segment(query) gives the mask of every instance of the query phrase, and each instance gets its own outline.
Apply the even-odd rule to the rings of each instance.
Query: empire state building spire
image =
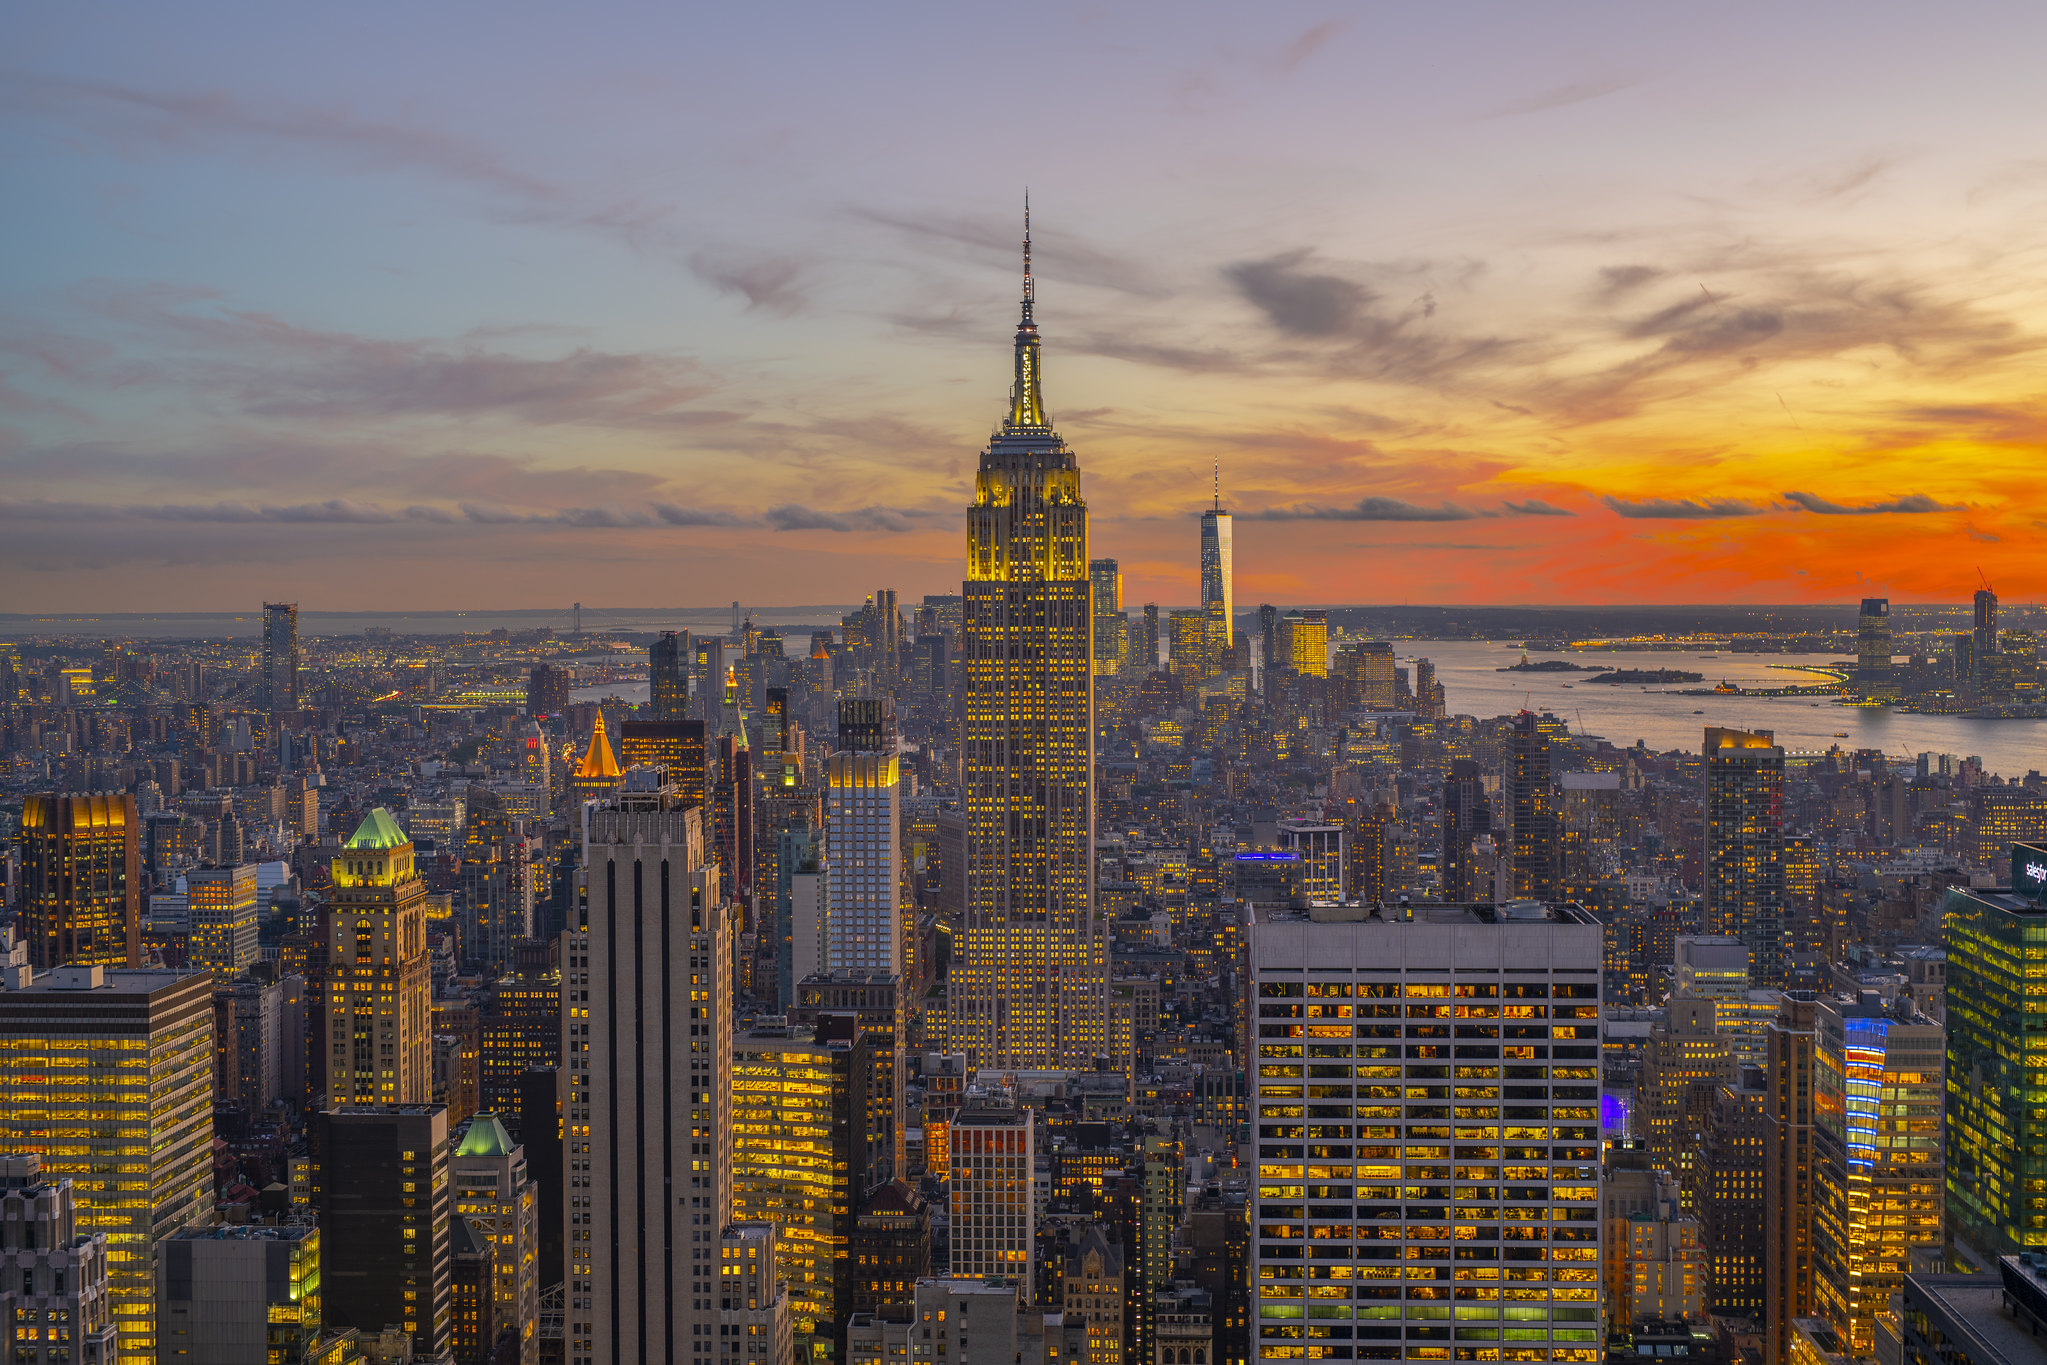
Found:
[[[1015,372],[1011,412],[1005,423],[1006,429],[1049,427],[1042,396],[1040,360],[1040,340],[1033,316],[1034,288],[1031,266],[1030,213],[1026,194],[1024,215],[1023,260],[1023,282],[1020,319],[1015,340]]]

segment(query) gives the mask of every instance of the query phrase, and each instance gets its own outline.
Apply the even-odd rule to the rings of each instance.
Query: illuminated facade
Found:
[[[1033,1110],[1011,1104],[1005,1096],[970,1094],[960,1112],[950,1121],[948,1133],[951,1269],[953,1277],[972,1280],[1006,1279],[1015,1281],[1019,1303],[1034,1302],[1035,1223]]]
[[[257,868],[253,863],[234,866],[193,868],[186,873],[189,924],[188,960],[193,969],[207,971],[218,984],[227,984],[258,960]]]
[[[1289,614],[1280,618],[1276,625],[1275,651],[1279,668],[1307,676],[1326,677],[1328,673],[1328,629],[1326,611],[1313,610]]]
[[[1220,507],[1218,483],[1215,505],[1201,515],[1200,545],[1201,601],[1207,628],[1206,655],[1209,674],[1223,671],[1234,647],[1233,588],[1233,519],[1231,513]]]
[[[80,1224],[107,1237],[108,1280],[119,1365],[155,1365],[157,1355],[153,1257],[158,1241],[184,1228],[213,1222],[212,1113],[214,1079],[212,982],[205,974],[155,970],[128,971],[74,966],[39,975],[25,987],[0,991],[0,1076],[6,1077],[6,1102],[0,1106],[0,1152],[36,1154],[48,1179],[70,1178]]]
[[[1945,1131],[1946,1197],[1957,1233],[1992,1256],[2047,1250],[2047,1085],[2047,1036],[2032,1024],[2047,1015],[2047,846],[2019,845],[2013,849],[2014,885],[2010,891],[1952,889],[1943,905],[1947,955],[1944,1016],[1947,1033]]]
[[[385,809],[374,808],[332,861],[331,934],[326,982],[326,1055],[330,1105],[423,1104],[433,1099],[429,948],[426,941],[426,887],[414,864],[413,845]]]
[[[649,706],[652,721],[659,723],[674,723],[687,719],[689,698],[688,673],[692,656],[688,632],[662,631],[649,648],[650,677]]]
[[[332,1290],[323,1304],[327,1324],[373,1334],[393,1325],[410,1337],[415,1355],[431,1360],[449,1349],[453,1335],[453,1253],[447,1110],[441,1105],[370,1105],[320,1112],[310,1123],[313,1197],[321,1235],[322,1282]]]
[[[764,1027],[735,1040],[731,1078],[732,1144],[732,1218],[776,1226],[780,1277],[790,1294],[798,1363],[838,1359],[837,1344],[850,1311],[856,1279],[853,1240],[858,1210],[870,1180],[864,1131],[867,1099],[872,1087],[870,1052],[864,1037],[825,1042],[788,1027]]]
[[[676,786],[684,806],[704,806],[708,805],[706,729],[703,720],[679,720],[671,721],[627,721],[621,724],[620,751],[625,766],[649,765],[661,769],[664,781]]]
[[[265,709],[272,714],[296,711],[300,706],[299,675],[300,658],[297,623],[298,606],[294,603],[265,603],[263,607],[263,656],[261,690]]]
[[[1128,621],[1124,614],[1122,580],[1118,561],[1111,559],[1093,559],[1088,564],[1092,598],[1091,609],[1093,617],[1093,669],[1097,676],[1113,675],[1122,671],[1128,653],[1129,639]]]
[[[1812,1217],[1813,1178],[1812,1143],[1815,1002],[1786,998],[1766,1033],[1767,1126],[1764,1135],[1765,1365],[1784,1365],[1790,1350],[1789,1323],[1813,1312]]]
[[[902,945],[899,760],[898,755],[841,751],[825,759],[825,822],[828,895],[824,937],[824,971],[902,971]]]
[[[1751,983],[1758,987],[1777,987],[1783,983],[1786,956],[1783,781],[1784,753],[1768,731],[1752,733],[1709,726],[1705,731],[1704,892],[1705,926],[1709,933],[1734,936],[1748,946],[1751,962]]]
[[[1499,920],[1490,907],[1418,907],[1412,922],[1341,912],[1262,911],[1250,927],[1249,964],[1256,1005],[1255,1121],[1259,1163],[1252,1205],[1254,1359],[1447,1359],[1469,1350],[1472,1359],[1590,1362],[1602,1360],[1599,1088],[1602,928],[1588,912],[1566,904]]]
[[[962,638],[966,906],[948,978],[947,1015],[951,1049],[969,1052],[981,1067],[1039,1067],[1083,1064],[1106,1045],[1107,933],[1093,903],[1094,826],[1092,621],[1087,516],[1076,455],[1054,431],[1042,403],[1039,333],[1033,318],[1027,223],[1022,313],[1015,340],[1015,380],[1009,413],[982,455],[967,523],[968,562],[963,591]]]
[[[719,1238],[720,1258],[718,1289],[719,1331],[729,1348],[720,1357],[731,1365],[789,1365],[795,1346],[790,1294],[777,1278],[778,1232],[772,1224],[736,1223],[724,1228]]]
[[[139,823],[133,794],[102,793],[87,795],[30,795],[24,801],[19,837],[23,898],[17,931],[28,944],[31,964],[41,970],[70,963],[132,968],[140,965],[140,908]]]
[[[1857,689],[1864,699],[1881,700],[1896,697],[1896,691],[1893,673],[1893,641],[1888,598],[1864,598],[1861,603],[1858,619],[1857,654]]]
[[[538,1358],[537,1330],[539,1310],[539,1193],[527,1170],[523,1146],[514,1143],[494,1113],[482,1113],[475,1118],[450,1158],[449,1170],[455,1216],[466,1221],[475,1237],[490,1252],[490,1287],[495,1309],[488,1316],[500,1333],[515,1328],[519,1343],[517,1360],[531,1363]]]
[[[208,1365],[297,1365],[315,1359],[315,1344],[323,1335],[321,1230],[302,1222],[282,1225],[242,1225],[187,1229],[159,1244],[156,1273],[162,1361],[204,1362]]]
[[[0,1359],[11,1365],[114,1365],[117,1341],[108,1286],[107,1238],[104,1234],[80,1233],[72,1181],[45,1178],[36,1154],[0,1154]]]
[[[1508,775],[1512,894],[1518,898],[1548,899],[1556,894],[1560,879],[1560,824],[1548,737],[1537,714],[1522,710],[1513,719],[1511,771]]]
[[[1942,1026],[1929,1020],[1888,1017],[1878,1006],[1823,999],[1816,1010],[1813,1233],[1815,1308],[1847,1342],[1850,1354],[1868,1356],[1876,1351],[1877,1320],[1901,1286],[1913,1248],[1942,1245],[1944,1201],[1942,1130],[1944,1043]]]
[[[569,782],[572,798],[578,803],[610,795],[617,787],[622,774],[608,739],[603,713],[600,707],[596,712],[591,739],[583,757]]]
[[[721,894],[719,866],[708,855],[701,810],[679,806],[671,792],[622,792],[591,810],[586,826],[581,895],[564,942],[566,1090],[564,1100],[565,1334],[568,1365],[610,1365],[613,1361],[671,1360],[680,1365],[715,1365],[719,1231],[728,1220],[731,1123],[732,911]]]

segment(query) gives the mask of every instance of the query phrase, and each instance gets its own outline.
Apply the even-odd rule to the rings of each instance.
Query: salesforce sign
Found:
[[[2047,905],[2047,848],[2029,844],[2014,844],[2012,857],[2013,887],[2016,894],[2027,897],[2040,904]]]

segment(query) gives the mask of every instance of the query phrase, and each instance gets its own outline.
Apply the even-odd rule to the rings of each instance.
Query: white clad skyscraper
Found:
[[[900,761],[897,754],[840,750],[826,758],[826,862],[829,894],[824,922],[823,969],[902,972],[900,893]]]
[[[1053,429],[1043,406],[1038,332],[1034,321],[1027,212],[1022,310],[1015,338],[1015,378],[1009,412],[981,457],[968,523],[968,558],[962,620],[964,805],[966,888],[964,919],[950,972],[947,1008],[952,1050],[969,1052],[981,1068],[1038,1068],[1088,1064],[1105,1046],[1107,945],[1093,902],[1092,626],[1087,515],[1076,456]]]

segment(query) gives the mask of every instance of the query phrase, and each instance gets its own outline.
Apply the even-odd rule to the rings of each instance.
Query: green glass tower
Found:
[[[2047,1248],[2047,848],[2021,844],[2013,848],[2014,887],[2008,891],[1952,889],[1942,909],[1947,928],[1946,1186],[1949,1217],[1954,1231],[1991,1256]]]

